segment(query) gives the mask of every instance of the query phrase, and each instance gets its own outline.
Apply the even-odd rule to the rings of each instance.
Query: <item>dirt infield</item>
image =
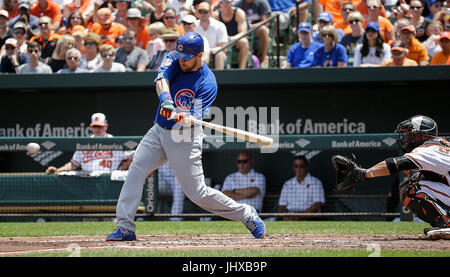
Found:
[[[137,241],[129,242],[106,242],[104,237],[95,236],[91,237],[80,236],[62,237],[0,237],[0,256],[21,255],[59,251],[74,253],[79,250],[112,249],[149,250],[168,250],[213,249],[217,250],[224,249],[253,249],[257,250],[268,249],[360,249],[377,251],[377,249],[408,250],[450,250],[450,240],[429,240],[423,235],[367,235],[315,234],[275,235],[269,235],[263,240],[254,239],[248,235],[204,235],[194,236],[190,235],[166,236],[161,235],[155,236],[139,236]]]

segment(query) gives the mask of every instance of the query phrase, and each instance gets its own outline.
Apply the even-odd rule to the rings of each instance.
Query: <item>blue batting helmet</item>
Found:
[[[176,46],[173,52],[173,56],[178,59],[185,60],[189,60],[195,56],[199,53],[204,51],[204,43],[203,39],[201,35],[195,32],[189,32],[182,35],[177,39]]]

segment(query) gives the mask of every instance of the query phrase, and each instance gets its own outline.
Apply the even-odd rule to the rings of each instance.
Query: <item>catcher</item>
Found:
[[[426,116],[416,115],[400,123],[395,131],[399,136],[397,142],[405,154],[399,157],[389,158],[367,169],[362,168],[356,164],[354,160],[338,155],[332,157],[332,163],[338,173],[338,191],[345,190],[358,183],[367,179],[391,175],[404,170],[410,170],[416,173],[401,183],[399,187],[401,201],[404,207],[409,208],[417,217],[430,224],[433,228],[424,228],[424,234],[431,239],[450,239],[450,144],[448,140],[442,137],[438,137],[438,126],[434,120]]]

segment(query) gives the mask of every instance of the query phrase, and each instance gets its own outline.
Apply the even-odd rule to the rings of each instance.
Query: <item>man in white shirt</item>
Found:
[[[321,206],[325,204],[324,190],[321,182],[318,178],[311,176],[308,172],[308,162],[305,156],[301,155],[294,157],[293,168],[295,176],[284,183],[280,195],[278,206],[278,212],[282,213],[287,212],[306,212],[304,213],[320,212]],[[283,220],[298,220],[300,217],[284,217]]]
[[[253,161],[250,153],[246,151],[243,151],[238,154],[237,159],[238,172],[228,175],[225,179],[222,189],[223,193],[239,203],[244,203],[252,206],[259,212],[261,212],[263,207],[263,200],[266,188],[266,181],[264,175],[256,172],[252,168]]]
[[[226,50],[217,53],[215,52],[228,43],[228,37],[227,30],[225,24],[213,18],[209,3],[205,2],[202,2],[197,6],[196,15],[199,20],[195,22],[196,27],[195,29],[197,33],[198,33],[207,39],[209,44],[211,54],[215,53],[214,66],[215,69],[224,69],[226,56]]]

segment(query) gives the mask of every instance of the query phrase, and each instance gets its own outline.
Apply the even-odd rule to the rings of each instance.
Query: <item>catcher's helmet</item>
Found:
[[[438,136],[438,128],[437,124],[434,120],[429,117],[421,115],[416,115],[406,120],[401,122],[396,128],[395,132],[400,134],[399,138],[397,142],[402,150],[409,152],[416,147],[421,145],[424,142],[432,137]]]
[[[178,37],[175,48],[172,52],[172,54],[175,58],[183,60],[189,60],[195,56],[199,53],[204,51],[204,43],[203,39],[201,35],[195,32],[188,32]]]

